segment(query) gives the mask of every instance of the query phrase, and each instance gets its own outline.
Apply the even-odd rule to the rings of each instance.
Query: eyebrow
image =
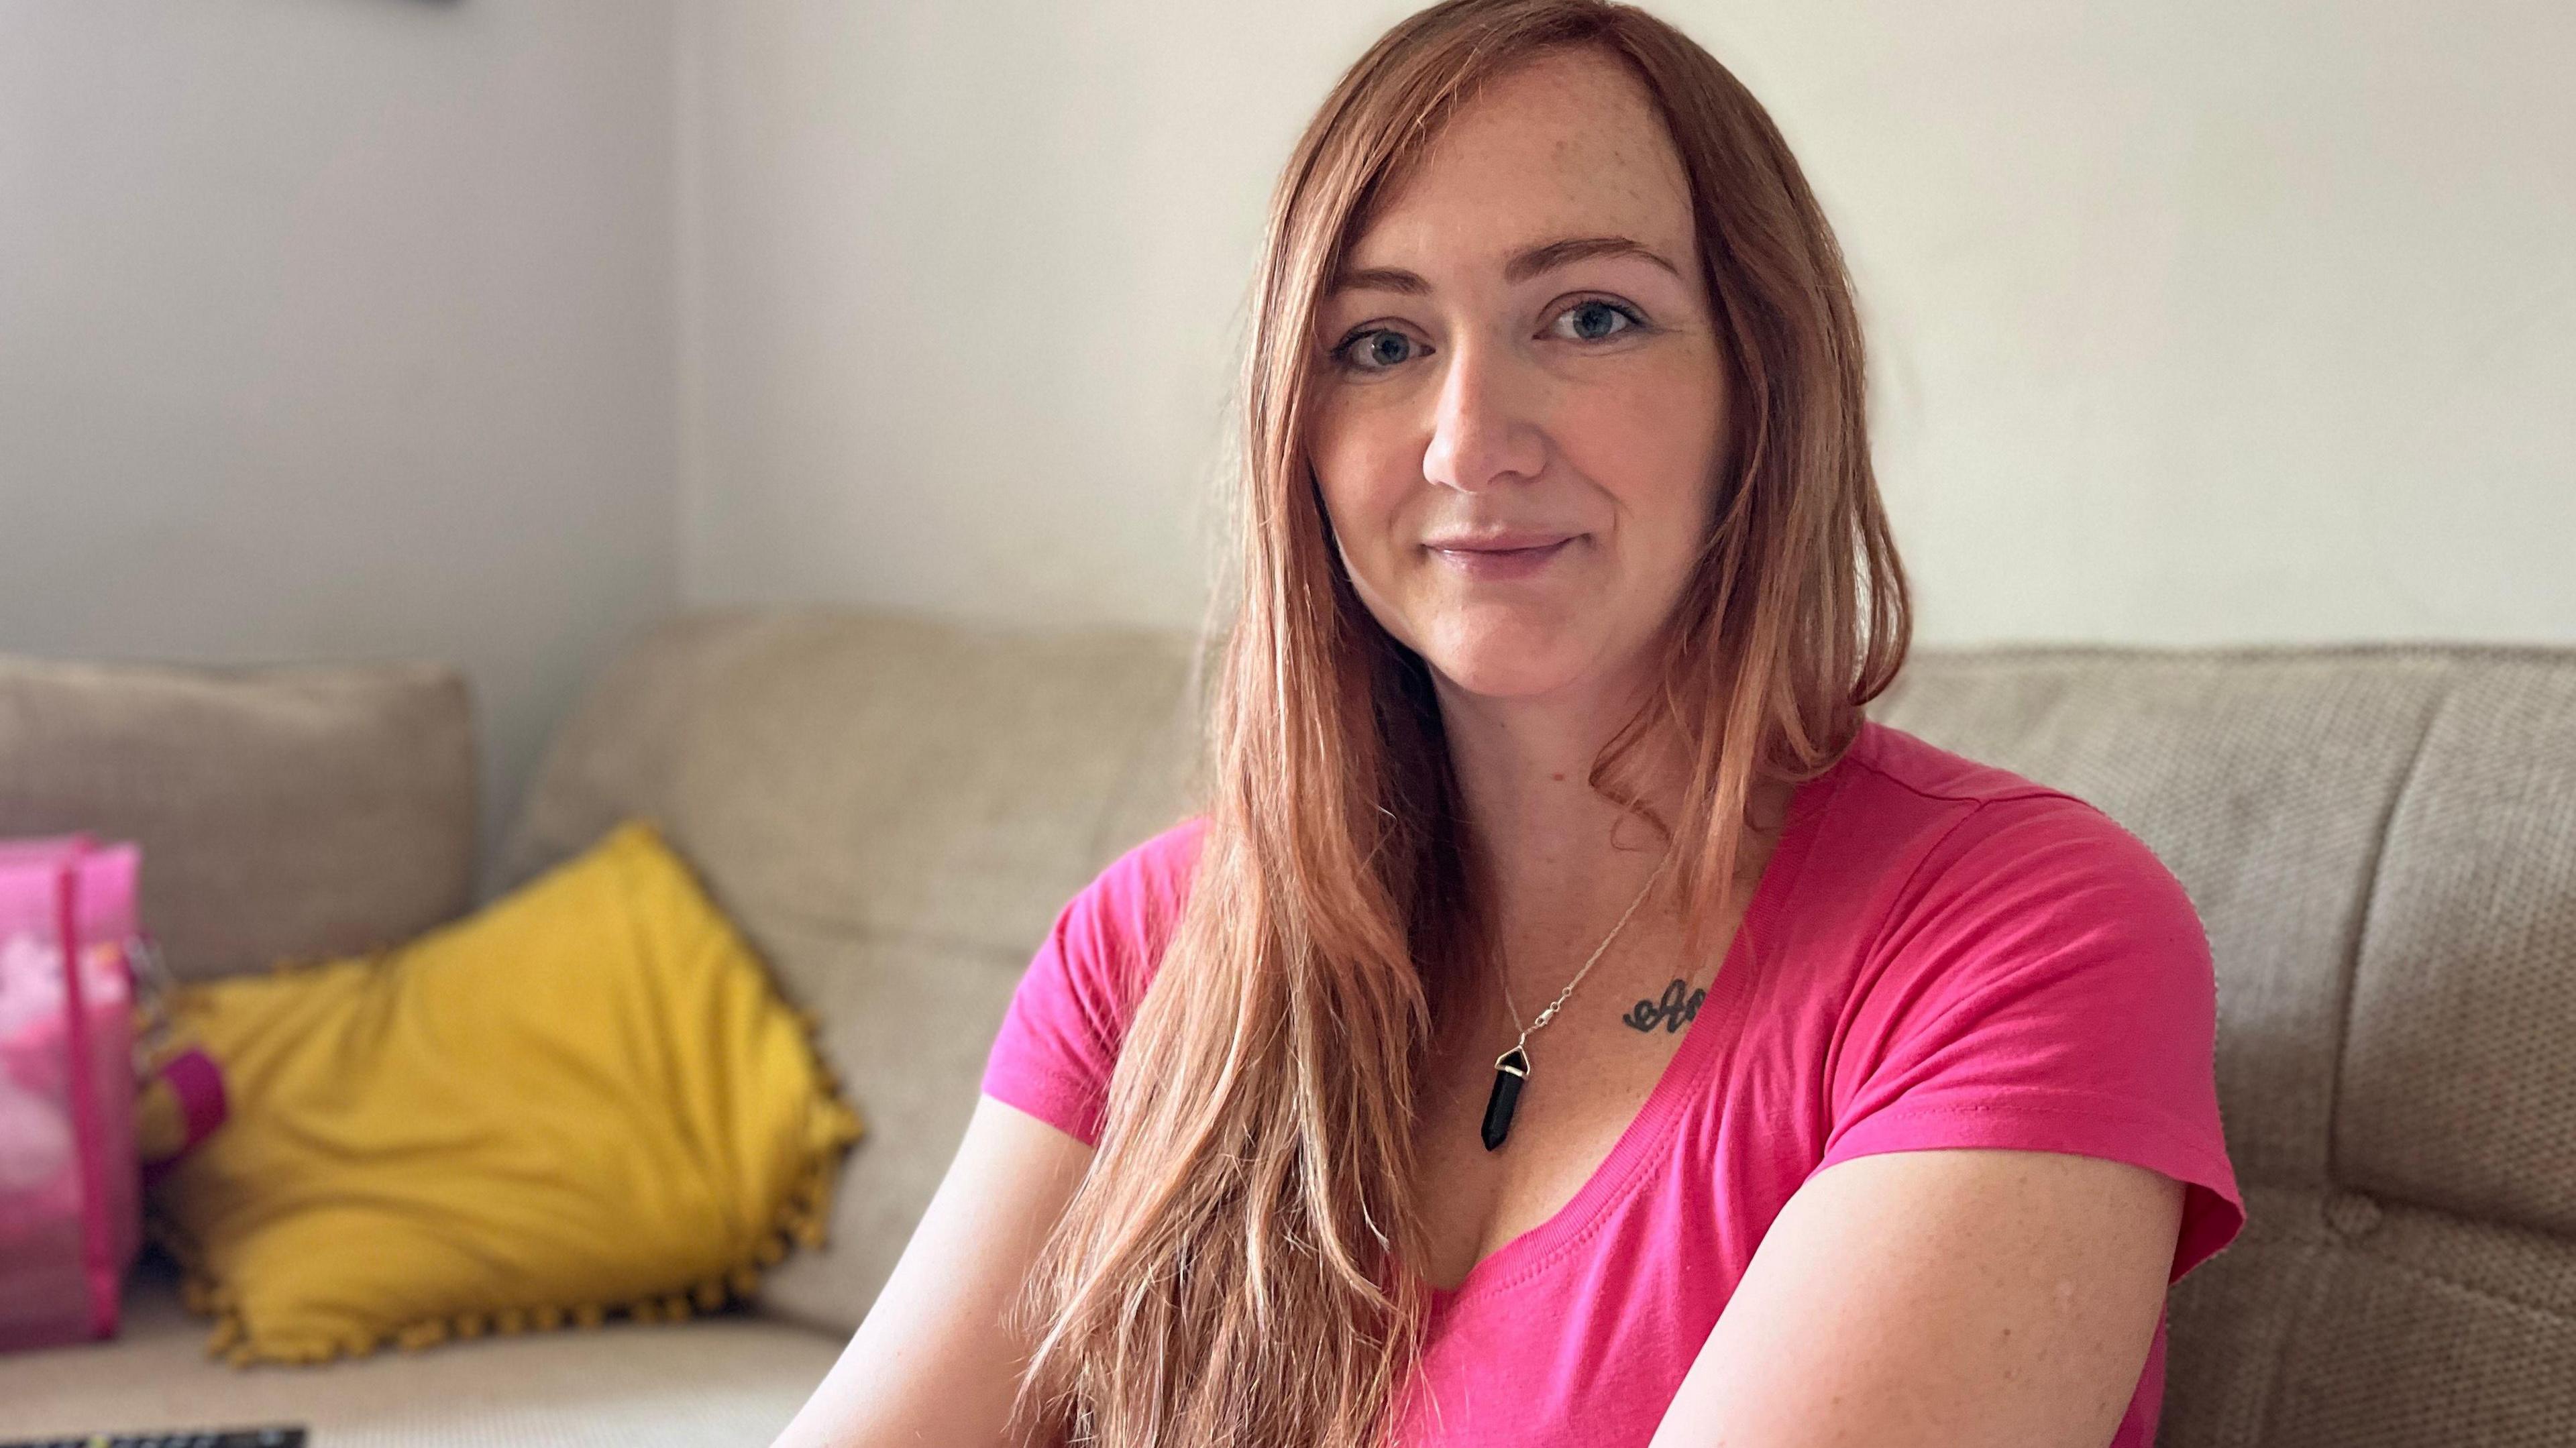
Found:
[[[1615,235],[1562,239],[1525,250],[1511,258],[1504,268],[1505,281],[1519,283],[1558,267],[1598,257],[1634,256],[1651,262],[1679,278],[1679,270],[1662,255],[1632,239]],[[1346,271],[1336,278],[1330,290],[1335,293],[1349,290],[1368,289],[1414,296],[1427,295],[1431,286],[1419,275],[1397,268],[1369,268]]]

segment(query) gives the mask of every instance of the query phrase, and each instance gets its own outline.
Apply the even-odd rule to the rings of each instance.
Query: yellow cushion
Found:
[[[155,1189],[157,1225],[189,1273],[191,1300],[218,1317],[213,1348],[237,1361],[296,1361],[628,1314],[647,1319],[681,1318],[748,1290],[791,1240],[818,1241],[833,1171],[860,1126],[812,1052],[810,1024],[779,1000],[754,955],[649,825],[627,822],[587,853],[476,914],[387,953],[186,988],[173,1012],[224,1071],[231,1117]]]

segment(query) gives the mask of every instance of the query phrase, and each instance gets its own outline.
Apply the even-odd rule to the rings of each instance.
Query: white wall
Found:
[[[1666,0],[1656,5],[1738,70],[1789,133],[1852,254],[1876,351],[1882,474],[1934,642],[2030,638],[2191,642],[2418,637],[2576,641],[2576,7],[2545,0],[1939,4],[1900,0]],[[1339,69],[1410,2],[887,4],[683,0],[683,595],[697,602],[825,597],[1011,618],[1194,623],[1205,590],[1204,523],[1264,196],[1298,127]]]
[[[0,0],[0,649],[42,654],[215,661],[435,657],[468,665],[483,709],[488,839],[571,692],[626,633],[667,610],[676,595],[673,31],[669,3],[382,0]]]
[[[683,589],[693,601],[839,598],[993,617],[1195,622],[1202,598],[1205,481],[1220,447],[1235,331],[1266,189],[1300,118],[1358,31],[1303,18],[1307,5],[1219,4],[740,4],[683,3],[683,312],[693,363],[684,380]]]

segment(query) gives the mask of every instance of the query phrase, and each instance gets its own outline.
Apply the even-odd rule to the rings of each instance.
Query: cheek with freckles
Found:
[[[1685,574],[1713,519],[1725,401],[1716,360],[1705,336],[1694,336],[1689,344],[1635,357],[1634,365],[1606,369],[1559,394],[1550,419],[1550,436],[1563,465],[1606,495],[1618,565],[1617,587],[1628,610],[1645,609],[1659,624],[1662,610],[1678,596]]]
[[[1337,550],[1358,594],[1388,631],[1412,647],[1420,648],[1404,615],[1405,572],[1419,561],[1408,557],[1421,551],[1406,544],[1407,510],[1425,485],[1420,476],[1419,458],[1409,453],[1400,440],[1327,413],[1316,431],[1319,443],[1310,456]]]

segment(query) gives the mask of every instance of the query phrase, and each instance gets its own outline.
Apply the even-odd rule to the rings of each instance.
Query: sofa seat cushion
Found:
[[[207,1358],[205,1323],[183,1313],[170,1279],[147,1273],[128,1291],[124,1333],[112,1343],[0,1356],[0,1439],[292,1422],[307,1425],[328,1448],[489,1448],[651,1448],[767,1442],[783,1427],[832,1364],[840,1345],[836,1338],[745,1314],[658,1325],[627,1324],[451,1344],[420,1353],[391,1352],[314,1367],[236,1369]]]

